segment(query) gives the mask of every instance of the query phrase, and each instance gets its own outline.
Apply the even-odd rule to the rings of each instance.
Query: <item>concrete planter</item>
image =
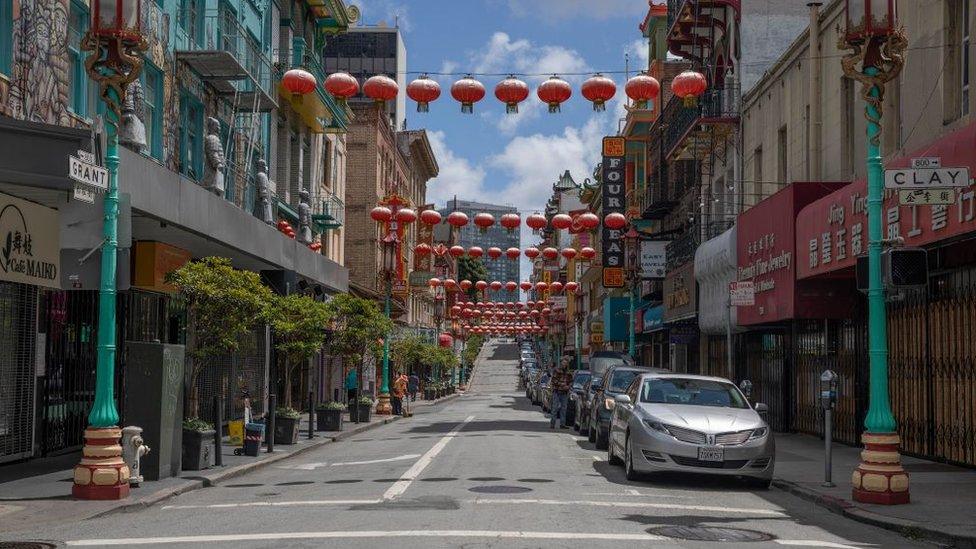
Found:
[[[321,431],[342,431],[343,419],[342,410],[336,410],[324,409],[316,411],[316,430]]]
[[[189,470],[193,471],[206,469],[210,467],[214,464],[215,455],[214,430],[201,431],[189,430],[184,429],[182,439],[182,470]]]
[[[276,415],[275,424],[274,440],[275,444],[280,444],[289,445],[298,443],[300,418],[287,418]]]

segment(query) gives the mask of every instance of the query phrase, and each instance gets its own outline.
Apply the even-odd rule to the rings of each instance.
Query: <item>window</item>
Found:
[[[84,63],[85,55],[81,52],[80,43],[82,38],[88,29],[89,14],[86,6],[75,0],[71,0],[68,24],[68,42],[67,46],[68,54],[69,102],[70,108],[75,114],[84,117],[89,115],[88,93],[90,86]]]
[[[202,104],[193,96],[184,92],[181,97],[180,159],[181,173],[194,180],[198,180],[202,177],[203,159],[203,111]]]
[[[191,43],[199,47],[203,47],[204,41],[203,22],[204,0],[181,0],[179,15],[179,19],[180,27],[186,35]]]
[[[843,179],[854,174],[855,128],[855,81],[846,77],[842,77],[842,137],[841,150],[842,168],[844,172],[840,174]]]
[[[788,162],[787,126],[783,125],[778,131],[777,150],[777,187],[781,187],[788,184],[788,173],[787,160]]]
[[[13,3],[9,1],[0,1],[0,73],[8,75],[11,74],[13,55]]]
[[[962,13],[961,22],[961,39],[960,43],[961,63],[961,103],[960,107],[962,115],[967,115],[969,111],[970,58],[970,0],[963,0],[961,9]]]
[[[755,196],[751,197],[753,203],[757,202],[763,197],[763,151],[761,146],[755,149],[753,154],[754,172],[754,178],[753,187]]]
[[[944,99],[944,122],[949,123],[969,113],[970,50],[970,0],[948,0],[945,4],[945,12],[944,41],[946,45],[944,52],[945,82],[948,84],[943,87]]]
[[[161,72],[150,63],[145,62],[142,74],[142,81],[144,96],[144,121],[146,132],[147,150],[152,157],[162,160],[162,122],[163,76]]]

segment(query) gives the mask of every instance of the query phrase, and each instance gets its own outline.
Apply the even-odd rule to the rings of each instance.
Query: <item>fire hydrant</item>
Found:
[[[130,472],[129,481],[130,485],[137,486],[143,481],[143,477],[140,473],[140,459],[149,452],[150,448],[143,444],[142,432],[143,428],[136,426],[129,426],[122,429],[122,439],[121,443],[123,450],[123,459],[129,468]]]

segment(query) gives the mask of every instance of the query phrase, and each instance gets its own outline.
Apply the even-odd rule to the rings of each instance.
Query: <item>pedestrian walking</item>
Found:
[[[553,375],[551,380],[552,394],[552,401],[550,407],[550,428],[554,429],[556,424],[557,418],[560,422],[560,428],[564,429],[567,428],[566,421],[566,416],[568,399],[568,395],[572,382],[572,375],[569,371],[569,361],[568,357],[564,357]]]
[[[357,397],[358,383],[357,373],[355,368],[351,368],[347,375],[345,382],[345,387],[347,391],[347,402],[355,402]]]
[[[391,401],[394,415],[403,415],[403,400],[406,395],[407,389],[407,377],[397,371],[394,376]]]
[[[417,394],[419,389],[419,385],[420,379],[415,373],[411,373],[408,380],[408,391],[411,402],[416,401]]]

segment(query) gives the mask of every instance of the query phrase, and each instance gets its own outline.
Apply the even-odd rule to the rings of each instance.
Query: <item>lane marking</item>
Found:
[[[775,542],[782,545],[791,546],[821,547],[839,549],[863,549],[864,546],[855,546],[832,542],[813,540],[790,540],[776,539]]]
[[[524,504],[568,506],[620,507],[627,508],[649,508],[716,512],[740,514],[753,514],[771,516],[786,516],[784,512],[776,510],[756,508],[739,508],[662,503],[605,501],[580,501],[545,499],[476,499],[472,503],[481,504]]]
[[[629,494],[630,495],[635,496],[639,496],[641,495],[639,491],[635,489],[629,489],[627,490]]]
[[[228,509],[252,507],[276,507],[299,506],[334,505],[346,505],[377,504],[383,500],[377,499],[364,499],[362,500],[317,500],[295,501],[280,501],[250,502],[215,504],[202,504],[168,505],[162,506],[161,509],[166,510],[197,509]]]
[[[393,484],[383,495],[383,499],[390,500],[400,496],[407,490],[412,483],[453,438],[461,431],[465,425],[474,420],[475,416],[471,415],[456,426],[443,437],[403,474],[398,481]]]
[[[670,538],[648,534],[633,534],[570,532],[465,530],[404,530],[382,531],[366,531],[293,532],[159,537],[150,538],[90,539],[65,541],[70,546],[160,545],[164,544],[249,541],[369,538],[439,537],[444,538],[496,538],[571,540],[581,539],[615,541],[662,541]]]
[[[288,465],[276,466],[277,469],[292,470],[304,470],[309,471],[328,466],[333,467],[338,466],[363,465],[392,462],[413,459],[420,457],[420,454],[408,454],[400,456],[389,458],[361,461],[331,463],[325,462],[312,462],[295,465]]]

